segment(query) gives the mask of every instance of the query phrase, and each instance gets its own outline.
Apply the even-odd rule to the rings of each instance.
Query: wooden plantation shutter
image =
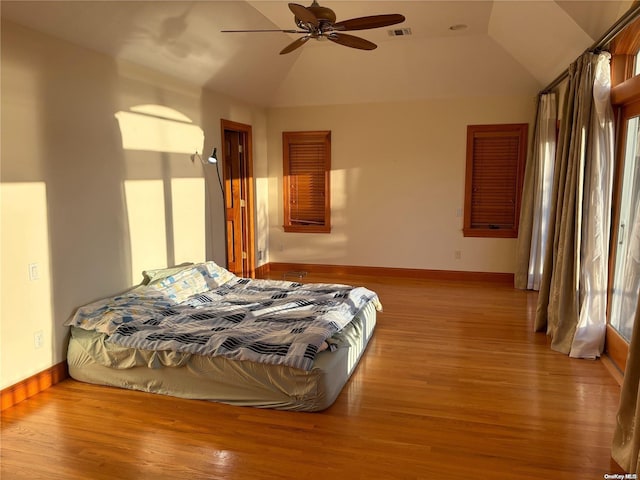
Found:
[[[320,143],[307,144],[290,144],[289,155],[290,207],[290,224],[305,225],[324,225],[325,189],[324,175],[325,175],[324,165],[325,145]]]
[[[288,232],[330,232],[329,176],[330,172],[330,132],[325,130],[320,132],[283,132],[284,213],[285,220],[284,229]]]
[[[467,137],[467,163],[465,193],[465,219],[463,231],[465,236],[500,237],[517,237],[521,194],[526,154],[528,124],[510,124],[506,125],[476,125],[468,126]]]

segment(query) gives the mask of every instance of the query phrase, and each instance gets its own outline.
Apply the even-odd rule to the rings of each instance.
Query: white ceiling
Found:
[[[320,1],[320,5],[334,9],[338,20],[378,14],[399,13],[407,17],[405,22],[390,28],[411,28],[412,36],[393,37],[388,34],[389,28],[351,32],[379,45],[372,51],[357,50],[325,41],[310,41],[290,54],[280,56],[278,52],[297,37],[287,33],[220,33],[225,29],[293,29],[295,25],[286,1],[257,0],[253,1],[3,1],[0,6],[3,18],[98,51],[261,106],[292,106],[416,100],[420,99],[503,94],[533,94],[550,83],[599,38],[631,7],[632,0],[534,0],[386,1],[382,0]],[[467,29],[452,31],[448,27],[465,23]]]

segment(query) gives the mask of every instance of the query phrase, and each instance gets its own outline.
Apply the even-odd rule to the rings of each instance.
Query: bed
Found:
[[[67,357],[70,376],[79,381],[188,398],[209,400],[236,405],[302,411],[321,411],[333,404],[363,355],[376,326],[376,315],[382,308],[376,293],[365,288],[339,284],[308,283],[240,278],[211,261],[143,272],[144,282],[118,295],[81,306],[66,323],[71,333]]]

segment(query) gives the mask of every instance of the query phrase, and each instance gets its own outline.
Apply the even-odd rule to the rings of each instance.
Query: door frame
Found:
[[[243,191],[247,193],[244,202],[245,207],[242,210],[243,222],[242,220],[243,231],[242,238],[247,240],[246,250],[242,250],[246,253],[246,263],[247,271],[242,275],[251,278],[255,278],[255,213],[253,163],[252,130],[252,126],[224,119],[221,119],[221,157],[223,161],[226,157],[226,141],[225,132],[228,131],[240,133],[244,137],[242,158],[244,167],[242,170],[244,174],[240,179],[243,184]],[[229,245],[229,236],[226,234],[227,230],[227,221],[226,212],[229,207],[227,195],[228,185],[227,170],[223,164],[223,183],[225,186],[224,204],[225,218],[225,246],[227,252],[231,250],[234,245]],[[228,255],[226,259],[228,265]]]

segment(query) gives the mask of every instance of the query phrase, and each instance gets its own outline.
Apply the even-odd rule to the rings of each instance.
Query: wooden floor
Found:
[[[498,479],[503,480],[602,479],[606,473],[621,473],[610,459],[610,447],[620,389],[600,361],[576,360],[549,350],[547,336],[531,332],[536,294],[493,284],[310,275],[307,281],[330,281],[364,285],[377,291],[384,306],[373,338],[357,370],[332,407],[322,413],[292,413],[187,400],[90,385],[68,380],[2,413],[1,479],[252,479]]]

